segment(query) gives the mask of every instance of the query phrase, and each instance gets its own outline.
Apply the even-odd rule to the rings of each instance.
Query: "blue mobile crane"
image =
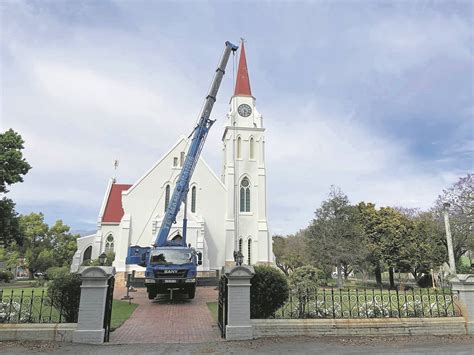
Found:
[[[156,236],[154,244],[150,247],[130,246],[126,260],[126,264],[136,264],[146,268],[145,275],[145,285],[147,289],[149,299],[154,299],[158,294],[167,293],[171,290],[178,290],[187,293],[190,299],[195,297],[196,286],[197,266],[202,264],[202,254],[186,243],[187,220],[186,215],[186,203],[189,185],[194,169],[197,163],[208,133],[214,121],[209,118],[231,53],[236,51],[239,47],[229,42],[225,42],[225,48],[201,112],[199,122],[191,134],[191,142],[180,174],[159,231]],[[176,218],[182,203],[185,203],[182,237],[176,237],[168,241],[169,234],[172,224],[176,222]]]

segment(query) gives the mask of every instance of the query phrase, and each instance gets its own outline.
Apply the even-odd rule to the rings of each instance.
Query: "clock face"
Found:
[[[251,115],[252,111],[251,107],[249,105],[245,104],[241,104],[240,106],[239,104],[238,111],[239,115],[243,117],[247,117]]]

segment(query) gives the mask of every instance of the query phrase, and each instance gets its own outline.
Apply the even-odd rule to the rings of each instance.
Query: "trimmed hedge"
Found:
[[[77,322],[81,290],[81,281],[79,275],[74,273],[58,274],[58,276],[53,280],[52,280],[48,287],[47,293],[50,298],[53,305],[57,310],[61,312],[66,322],[70,322],[72,323]]]
[[[255,273],[251,281],[250,298],[250,312],[253,319],[267,318],[282,306],[283,306],[288,299],[289,295],[289,290],[288,283],[284,274],[274,267],[259,265],[254,267]]]
[[[60,267],[54,266],[56,267],[51,267],[47,269],[45,274],[46,274],[45,278],[49,280],[52,280],[62,276],[63,275],[68,274],[70,273],[69,268],[68,266],[64,266]]]

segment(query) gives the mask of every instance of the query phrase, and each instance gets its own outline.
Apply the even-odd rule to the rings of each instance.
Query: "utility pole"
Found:
[[[449,221],[449,212],[450,204],[447,202],[443,204],[443,211],[444,219],[446,234],[448,252],[449,262],[450,272],[452,275],[456,275],[456,270],[454,254],[453,247],[452,238]]]

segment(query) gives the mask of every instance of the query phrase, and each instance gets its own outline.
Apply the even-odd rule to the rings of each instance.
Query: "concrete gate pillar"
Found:
[[[253,339],[253,330],[250,318],[250,281],[255,273],[253,266],[241,266],[231,267],[225,267],[224,271],[228,281],[227,287],[228,287],[227,295],[228,299],[227,303],[228,321],[226,328],[226,340],[238,340]]]
[[[457,274],[454,278],[450,280],[452,285],[452,290],[458,293],[459,299],[461,306],[463,314],[466,320],[466,329],[468,334],[474,334],[474,274]]]
[[[115,267],[93,266],[88,267],[80,267],[78,271],[81,277],[82,283],[77,327],[73,337],[73,342],[80,343],[84,343],[99,344],[104,342],[104,335],[105,331],[103,327],[104,323],[105,306],[108,287],[108,280],[115,275]]]

